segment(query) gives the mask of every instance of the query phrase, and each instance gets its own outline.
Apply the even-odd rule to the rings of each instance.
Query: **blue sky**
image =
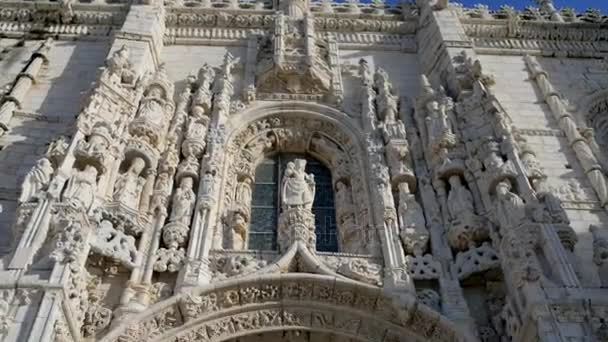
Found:
[[[558,9],[564,7],[570,7],[574,8],[578,11],[583,11],[588,8],[593,8],[600,9],[604,14],[608,14],[608,0],[554,0],[554,4]],[[454,0],[451,2],[457,2],[462,3],[466,6],[469,7],[479,3],[490,5],[490,8],[497,8],[503,4],[507,4],[520,9],[526,8],[524,7],[536,4],[533,0]]]

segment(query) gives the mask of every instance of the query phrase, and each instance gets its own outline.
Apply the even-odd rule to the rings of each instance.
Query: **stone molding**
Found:
[[[196,289],[188,293],[180,294],[157,304],[147,312],[133,317],[132,321],[117,325],[101,342],[122,341],[187,341],[199,339],[221,341],[231,338],[275,329],[290,330],[330,331],[366,341],[399,341],[404,336],[421,338],[427,341],[466,341],[470,339],[461,334],[454,324],[424,305],[419,303],[412,297],[405,297],[403,302],[395,302],[377,288],[350,281],[324,276],[308,274],[283,274],[260,277],[252,280],[227,281]]]

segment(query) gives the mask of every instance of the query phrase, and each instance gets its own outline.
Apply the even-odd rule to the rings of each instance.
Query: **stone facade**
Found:
[[[608,341],[608,59],[608,18],[596,11],[557,10],[550,0],[537,0],[538,5],[519,12],[506,5],[494,12],[483,6],[464,8],[447,0],[405,2],[398,4],[293,0],[265,1],[66,1],[52,2],[0,2],[0,230],[0,338],[4,341],[344,341]]]

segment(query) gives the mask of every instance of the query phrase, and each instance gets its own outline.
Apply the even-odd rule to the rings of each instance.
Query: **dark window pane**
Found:
[[[338,252],[336,235],[335,212],[334,208],[328,209],[321,209],[313,207],[313,213],[315,214],[315,218],[316,246],[318,251]]]
[[[277,177],[277,171],[276,163],[269,163],[265,161],[256,167],[255,180],[256,183],[276,183]]]
[[[277,219],[276,209],[271,207],[272,208],[257,208],[253,207],[251,211],[251,219],[250,232],[269,232],[271,233],[276,231]]]
[[[250,235],[249,240],[249,249],[264,250],[272,250],[276,249],[277,232],[279,209],[280,182],[287,163],[296,159],[307,159],[306,172],[314,175],[316,186],[315,197],[312,210],[315,215],[315,225],[317,237],[317,250],[338,252],[337,245],[334,200],[331,173],[322,163],[305,155],[288,153],[284,153],[266,159],[259,164],[256,170],[255,183],[253,187]]]
[[[276,234],[271,233],[250,232],[249,237],[249,249],[254,250],[276,250]]]
[[[278,189],[276,184],[259,184],[255,183],[253,188],[252,197],[252,205],[255,206],[276,207],[277,197],[277,193]]]

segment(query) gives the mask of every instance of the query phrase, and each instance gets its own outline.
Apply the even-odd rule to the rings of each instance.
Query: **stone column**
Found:
[[[53,43],[53,38],[48,38],[32,55],[30,61],[23,71],[18,76],[9,93],[4,97],[4,101],[0,107],[0,137],[9,129],[9,125],[15,109],[20,108],[23,101],[27,93],[35,81],[44,64],[48,63],[48,55]]]
[[[560,127],[564,132],[582,167],[597,195],[603,207],[608,211],[608,184],[605,173],[601,166],[599,161],[586,141],[580,133],[577,125],[572,115],[568,110],[566,105],[549,80],[546,73],[534,57],[526,56],[525,59],[528,69],[544,97],[544,100],[551,110]]]

